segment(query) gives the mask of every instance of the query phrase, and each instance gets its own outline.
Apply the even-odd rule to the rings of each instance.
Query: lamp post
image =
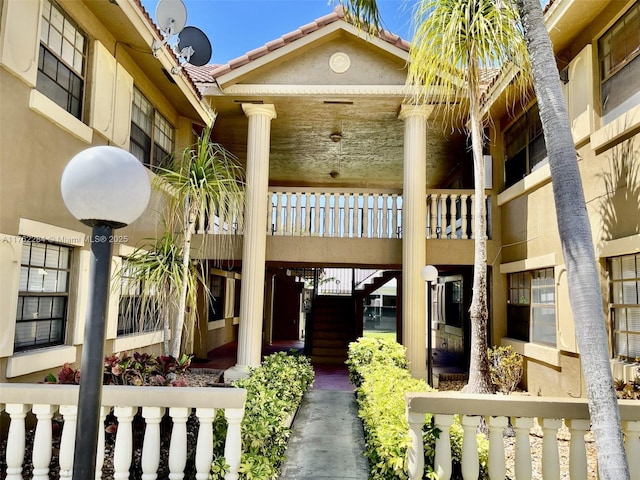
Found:
[[[104,363],[105,320],[109,289],[113,229],[121,228],[136,220],[144,212],[150,197],[150,185],[148,175],[143,165],[127,151],[112,146],[99,146],[86,149],[72,158],[64,170],[61,180],[61,192],[65,204],[74,217],[92,228],[91,239],[90,292],[87,311],[81,362],[81,380],[79,390],[77,423],[75,441],[73,478],[91,480],[95,478],[95,472]]]
[[[436,283],[438,276],[438,271],[436,267],[432,265],[426,265],[421,270],[421,275],[424,281],[427,282],[427,381],[429,386],[433,387],[433,368],[432,345],[432,283]]]

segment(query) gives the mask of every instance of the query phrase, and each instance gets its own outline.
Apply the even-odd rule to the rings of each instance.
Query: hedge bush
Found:
[[[434,391],[424,380],[416,379],[411,376],[407,367],[405,348],[396,342],[372,338],[362,338],[350,344],[347,363],[351,380],[356,384],[356,393],[359,410],[358,414],[362,421],[365,433],[365,454],[369,462],[369,479],[384,480],[407,479],[407,450],[410,444],[409,429],[406,418],[404,397],[406,392],[421,392]],[[432,425],[431,416],[427,413],[423,433],[426,478],[437,478],[433,470],[435,451],[435,442],[441,432]],[[457,418],[450,431],[453,466],[452,480],[462,480],[460,465],[463,430]],[[488,457],[488,442],[482,435],[478,435],[478,439],[481,473],[480,479],[488,479],[486,468]]]
[[[235,387],[247,389],[247,397],[244,417],[241,426],[242,445],[243,449],[240,467],[240,478],[248,480],[277,480],[284,457],[287,441],[291,430],[286,424],[287,417],[295,413],[305,393],[314,382],[314,373],[310,360],[299,354],[280,352],[265,357],[261,365],[251,370],[249,376],[234,383]],[[214,462],[212,466],[211,480],[222,478],[228,469],[224,461],[224,440],[227,426],[223,414],[219,413],[216,418],[214,437]]]

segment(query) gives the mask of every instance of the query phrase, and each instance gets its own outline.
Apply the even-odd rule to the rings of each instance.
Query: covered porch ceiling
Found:
[[[244,162],[246,158],[248,121],[241,108],[242,102],[274,104],[277,116],[271,123],[271,142],[269,176],[270,186],[340,187],[402,190],[403,179],[404,122],[398,118],[403,97],[298,95],[255,98],[229,97],[208,97],[218,114],[213,131],[214,139]],[[428,188],[437,188],[456,165],[466,159],[465,134],[444,125],[441,120],[432,115],[428,120],[426,163]]]

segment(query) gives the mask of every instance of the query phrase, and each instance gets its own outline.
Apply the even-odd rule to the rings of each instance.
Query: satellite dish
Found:
[[[160,29],[165,35],[170,36],[183,30],[186,24],[187,12],[186,7],[182,0],[160,0],[156,8],[156,21]]]
[[[178,34],[178,48],[182,57],[190,64],[196,66],[202,66],[208,63],[212,54],[212,48],[210,42],[205,33],[196,27],[191,26],[187,26]]]

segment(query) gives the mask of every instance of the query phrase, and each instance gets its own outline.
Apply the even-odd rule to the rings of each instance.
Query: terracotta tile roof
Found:
[[[209,82],[218,77],[247,64],[256,59],[296,41],[328,25],[340,20],[346,20],[342,6],[337,6],[333,12],[319,18],[257,48],[241,56],[231,60],[227,63],[223,65],[209,65],[200,68],[210,70],[211,77],[205,80],[201,78],[202,71],[195,72],[192,66],[187,67],[190,75],[193,70],[196,76],[193,77],[196,82]],[[397,35],[387,31],[383,31],[377,36],[381,39],[405,51],[409,51],[410,43]]]

